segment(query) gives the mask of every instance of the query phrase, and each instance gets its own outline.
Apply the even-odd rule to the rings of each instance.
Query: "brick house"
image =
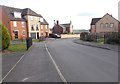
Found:
[[[91,26],[90,31],[92,33],[109,33],[116,32],[120,32],[120,22],[111,15],[107,13],[108,14],[106,14],[101,18],[93,18],[91,22]]]
[[[41,36],[45,36],[45,37],[49,36],[49,30],[50,32],[49,27],[49,25],[47,21],[41,16],[41,25],[40,29],[41,33]]]
[[[23,8],[23,13],[24,17],[27,21],[28,33],[28,37],[32,37],[34,39],[39,39],[40,35],[41,37],[40,28],[40,21],[41,15],[36,13],[37,12],[35,12],[28,8],[24,9]]]
[[[1,10],[0,14],[2,14],[2,19],[1,20],[2,24],[6,26],[7,27],[10,34],[11,40],[18,39],[25,39],[27,36],[27,22],[26,21],[23,17],[22,15],[21,17],[22,10],[20,9],[9,7],[4,6],[0,6],[2,8],[2,12]]]
[[[41,15],[36,13],[37,12],[35,12],[28,8],[22,9],[10,7],[4,6],[0,6],[1,10],[0,11],[1,20],[2,24],[6,26],[7,27],[10,34],[11,40],[20,39],[24,39],[28,37],[32,37],[34,39],[38,39],[41,35],[41,30],[40,26],[41,28],[41,23],[40,21]]]
[[[73,26],[71,22],[70,20],[70,23],[64,24],[59,24],[59,21],[56,22],[56,24],[54,20],[54,25],[52,31],[52,33],[62,34],[67,33],[73,33]]]

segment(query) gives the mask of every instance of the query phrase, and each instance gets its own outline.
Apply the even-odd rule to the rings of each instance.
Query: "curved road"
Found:
[[[54,40],[48,40],[45,42],[39,43],[35,43],[31,48],[24,56],[23,58],[17,65],[9,74],[4,80],[6,82],[59,82],[63,81],[61,80],[57,71],[47,51],[46,52],[46,46],[48,50],[50,54],[56,63],[61,72],[65,79],[69,82],[117,82],[118,80],[118,53],[114,51],[107,50],[93,47],[82,45],[77,44],[72,41],[75,39],[56,39]]]

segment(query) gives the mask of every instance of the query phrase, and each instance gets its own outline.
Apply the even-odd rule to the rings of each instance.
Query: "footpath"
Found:
[[[97,43],[91,42],[87,42],[77,39],[75,39],[74,42],[75,43],[88,46],[100,48],[114,51],[120,52],[120,46],[116,45],[104,44]]]

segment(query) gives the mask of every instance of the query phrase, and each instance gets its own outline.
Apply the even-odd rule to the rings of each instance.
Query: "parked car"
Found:
[[[61,35],[54,33],[48,35],[50,36],[48,37],[53,38],[61,38]]]

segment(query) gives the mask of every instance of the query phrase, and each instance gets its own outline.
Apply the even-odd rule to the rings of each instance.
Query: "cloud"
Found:
[[[79,16],[93,16],[97,14],[93,13],[87,12],[82,12],[76,15]]]

